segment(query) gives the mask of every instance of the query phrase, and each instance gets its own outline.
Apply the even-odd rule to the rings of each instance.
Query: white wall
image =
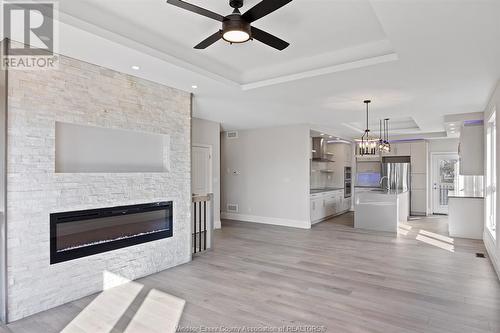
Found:
[[[485,111],[484,118],[486,124],[496,106],[497,113],[496,117],[497,121],[497,125],[496,148],[497,148],[496,159],[497,198],[497,202],[496,204],[497,208],[496,223],[497,227],[496,232],[496,242],[491,236],[486,224],[487,222],[485,217],[484,237],[483,238],[490,258],[500,278],[500,196],[498,192],[498,181],[500,178],[500,137],[498,129],[500,106],[500,81],[499,81]],[[485,170],[484,174],[486,175],[486,160],[487,156],[486,151],[487,144],[486,143],[486,135],[487,131],[485,129],[485,145],[484,143],[485,151]],[[486,210],[484,216],[487,217]],[[488,196],[487,190],[485,195]],[[486,196],[485,200],[487,200]]]
[[[198,144],[209,145],[212,147],[212,171],[213,175],[212,180],[212,188],[214,196],[214,222],[215,228],[221,228],[220,213],[220,124],[215,122],[197,118],[192,118],[192,144],[194,145]]]
[[[448,139],[434,139],[426,140],[429,142],[428,165],[429,174],[428,179],[428,183],[427,190],[428,188],[427,205],[427,213],[428,215],[433,213],[432,209],[433,191],[433,175],[432,158],[432,154],[439,153],[451,153],[458,154],[458,150],[459,138],[450,138]]]
[[[222,218],[303,228],[310,228],[309,205],[309,160],[310,148],[309,127],[304,125],[238,131],[240,137],[233,139],[228,139],[224,132],[221,137],[221,166]],[[227,212],[227,204],[239,204],[239,210],[236,214]]]

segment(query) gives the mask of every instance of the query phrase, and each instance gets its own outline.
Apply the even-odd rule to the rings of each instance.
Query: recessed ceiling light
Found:
[[[193,85],[191,86],[193,89],[197,89],[199,87],[197,85]]]
[[[330,139],[334,137],[330,135],[329,137]]]
[[[134,65],[130,67],[134,70],[138,70],[141,68],[139,66],[135,65]]]
[[[322,133],[319,135],[323,136],[326,134]]]

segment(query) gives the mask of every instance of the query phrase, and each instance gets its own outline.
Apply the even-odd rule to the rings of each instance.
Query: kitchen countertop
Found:
[[[451,198],[467,198],[480,199],[484,199],[484,193],[481,191],[449,191],[448,193],[448,197]]]
[[[330,188],[324,188],[310,189],[310,194],[314,194],[326,192],[340,190],[344,190],[344,188],[328,187]]]
[[[396,189],[389,189],[391,190],[383,189],[374,189],[372,190],[364,192],[366,193],[370,193],[386,195],[397,195],[408,192],[408,190]]]

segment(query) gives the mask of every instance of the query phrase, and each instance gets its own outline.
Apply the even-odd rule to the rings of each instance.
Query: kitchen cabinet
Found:
[[[346,198],[342,197],[341,200],[341,207],[340,211],[345,212],[343,211],[347,211],[351,209],[351,198]]]
[[[381,153],[381,157],[388,156],[410,156],[410,143],[404,142],[400,143],[391,143],[391,151],[389,152],[385,152]]]
[[[427,143],[424,141],[417,142],[413,142],[410,144],[411,168],[411,173],[427,173]]]
[[[329,196],[324,199],[325,205],[325,217],[327,216],[334,215],[336,211],[337,207],[337,196],[334,194],[330,194]]]
[[[411,215],[426,215],[427,207],[427,199],[426,190],[418,189],[412,189],[411,192]]]
[[[324,217],[325,216],[324,201],[322,197],[318,198],[311,198],[310,202],[311,220],[314,221],[318,220]]]
[[[411,156],[411,144],[406,142],[402,142],[404,143],[398,143],[396,144],[396,148],[397,156]]]
[[[314,194],[311,195],[310,200],[310,214],[311,222],[314,223],[318,222],[326,218],[341,214],[350,209],[350,201],[345,200],[343,188],[342,190],[337,190]]]
[[[411,176],[411,189],[418,190],[426,190],[427,186],[427,175],[425,174],[421,174],[413,173]]]
[[[423,141],[411,142],[410,145],[411,167],[411,178],[412,184],[410,196],[411,196],[411,215],[427,215],[427,199],[428,175],[427,171],[428,157],[428,146],[427,142],[422,140]]]
[[[484,175],[484,127],[482,123],[478,124],[462,126],[459,143],[459,154],[460,164],[459,171],[460,175]]]
[[[449,211],[448,224],[450,237],[454,237],[474,239],[483,240],[484,218],[484,199],[479,196],[472,196],[468,197],[459,195],[455,196],[453,192],[449,195]]]
[[[382,152],[381,155],[382,157],[389,156],[398,156],[398,144],[394,143],[392,143],[391,146],[391,150],[388,152]]]

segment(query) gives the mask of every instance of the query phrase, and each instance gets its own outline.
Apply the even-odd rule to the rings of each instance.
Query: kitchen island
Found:
[[[356,188],[355,192],[354,205],[355,214],[354,215],[354,227],[356,228],[379,231],[392,232],[397,233],[399,223],[407,221],[409,214],[409,192],[405,190],[364,189],[360,189]]]

